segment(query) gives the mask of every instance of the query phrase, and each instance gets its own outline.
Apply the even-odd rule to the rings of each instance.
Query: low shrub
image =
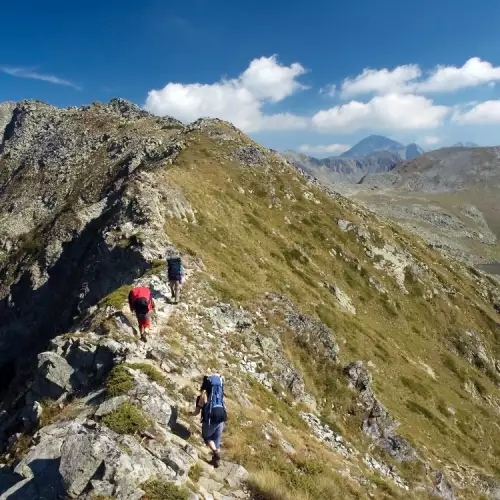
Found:
[[[112,430],[120,434],[134,434],[137,432],[143,431],[151,426],[151,422],[146,418],[138,407],[129,402],[125,402],[116,410],[106,415],[102,418],[101,422]]]

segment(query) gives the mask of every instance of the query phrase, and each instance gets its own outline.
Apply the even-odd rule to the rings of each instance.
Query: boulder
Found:
[[[77,496],[81,494],[103,461],[106,455],[109,455],[115,447],[115,444],[105,435],[83,432],[79,429],[67,436],[62,446],[59,469],[65,488],[70,495]]]
[[[36,427],[38,424],[42,415],[43,409],[41,404],[36,401],[32,401],[25,406],[20,415],[24,430],[27,431]]]
[[[166,390],[155,382],[151,382],[145,374],[134,370],[130,370],[134,377],[136,382],[135,386],[128,394],[132,402],[142,407],[145,413],[163,427],[167,427],[175,424],[176,416],[177,412],[174,410],[175,404],[166,394]]]
[[[133,436],[122,436],[90,420],[80,421],[61,422],[41,429],[34,438],[39,442],[28,453],[13,472],[27,481],[23,488],[27,488],[28,484],[32,484],[40,498],[62,498],[67,496],[80,497],[85,492],[90,492],[89,499],[98,494],[112,496],[122,499],[140,499],[144,493],[138,486],[152,477],[161,477],[167,480],[174,480],[177,476],[177,472],[147,451]]]
[[[34,385],[34,391],[42,398],[57,399],[61,397],[64,393],[72,391],[74,386],[78,384],[75,374],[75,370],[71,367],[65,359],[53,352],[44,352],[38,355],[38,362]]]

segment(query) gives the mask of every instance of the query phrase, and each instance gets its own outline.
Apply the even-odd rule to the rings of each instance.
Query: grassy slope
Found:
[[[341,346],[342,363],[356,359],[371,360],[377,368],[372,369],[377,394],[389,410],[401,423],[400,431],[437,465],[441,462],[467,464],[491,474],[500,471],[500,433],[490,431],[497,414],[484,398],[498,396],[498,390],[492,381],[494,374],[487,375],[450,352],[446,347],[468,328],[482,333],[491,351],[498,353],[496,336],[500,334],[492,309],[475,294],[474,282],[458,273],[438,255],[429,251],[401,230],[386,224],[378,239],[396,239],[429,266],[436,280],[459,289],[463,293],[424,300],[420,283],[408,282],[409,296],[403,295],[392,278],[385,278],[366,256],[363,248],[351,234],[342,233],[335,222],[339,217],[358,223],[364,216],[356,212],[349,203],[339,198],[337,202],[309,186],[290,169],[276,160],[267,168],[243,166],[228,159],[235,143],[218,144],[202,132],[196,131],[189,135],[187,148],[172,166],[158,174],[160,181],[178,185],[197,211],[197,223],[168,220],[165,228],[172,241],[185,251],[202,259],[215,289],[223,299],[232,299],[250,308],[267,291],[277,291],[288,296],[305,312],[315,314],[333,329]],[[338,308],[332,295],[322,284],[325,280],[336,283],[351,297],[358,311],[358,316],[347,315]],[[324,415],[361,447],[365,441],[346,415],[325,410]],[[317,395],[330,396],[331,383],[313,376],[306,366],[307,385]],[[377,277],[389,291],[396,304],[396,310],[367,283],[370,276]],[[331,255],[332,248],[359,260],[359,265]],[[275,188],[282,207],[270,208],[271,187]],[[474,399],[463,387],[469,380],[480,395]],[[368,216],[363,222],[376,231],[380,224]],[[312,192],[316,202],[304,198],[304,190]],[[308,361],[296,351],[295,360],[304,364]],[[429,376],[423,363],[434,371],[436,378]],[[448,412],[447,407],[455,408],[455,415]],[[338,371],[329,375],[338,379]]]

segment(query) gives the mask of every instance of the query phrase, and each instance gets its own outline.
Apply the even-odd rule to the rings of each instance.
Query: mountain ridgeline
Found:
[[[369,156],[382,151],[389,151],[402,160],[410,159],[421,155],[424,151],[417,144],[413,143],[406,146],[398,142],[383,136],[377,135],[370,135],[360,141],[350,149],[339,156],[345,158],[362,157]]]
[[[363,139],[350,149],[339,156],[335,156],[322,159],[317,159],[290,151],[283,153],[284,157],[320,180],[327,183],[358,183],[365,174],[387,172],[400,161],[417,157],[423,154],[424,150],[414,143],[406,146],[398,142],[379,135],[372,135]]]
[[[305,170],[256,143],[230,124],[216,119],[201,119],[187,126],[170,117],[155,117],[123,99],[62,110],[37,101],[0,104],[0,333],[2,382],[0,407],[1,499],[195,499],[314,500],[386,498],[499,498],[500,436],[495,425],[500,407],[500,299],[497,280],[432,250],[421,239],[322,185]],[[199,436],[199,421],[190,415],[202,374],[215,371],[224,374],[229,421],[223,436],[221,468],[215,469],[204,460],[205,448]],[[149,286],[158,306],[148,342],[140,342],[126,299],[131,286]],[[179,304],[171,304],[164,258],[167,252],[181,252],[187,279]],[[363,167],[348,163],[331,167],[349,175],[361,173]],[[382,149],[371,154],[380,159],[401,154]]]

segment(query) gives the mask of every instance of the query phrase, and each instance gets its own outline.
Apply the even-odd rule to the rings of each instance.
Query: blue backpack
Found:
[[[176,281],[180,281],[182,277],[183,273],[183,266],[180,258],[171,258],[167,259],[168,271],[168,276],[169,280]]]
[[[217,375],[214,375],[206,378],[210,386],[209,391],[207,388],[207,402],[203,408],[203,422],[207,422],[209,424],[218,424],[227,421],[227,414],[224,402],[223,384],[221,377]]]

